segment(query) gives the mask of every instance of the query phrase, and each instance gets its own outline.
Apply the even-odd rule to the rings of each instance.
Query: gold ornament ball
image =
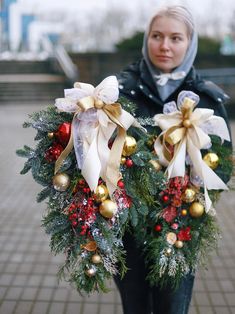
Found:
[[[126,159],[127,158],[123,157],[121,159],[121,163],[123,166],[126,162]]]
[[[183,245],[183,241],[177,240],[174,244],[176,248],[182,248],[184,244]]]
[[[201,203],[197,202],[193,202],[190,207],[189,210],[190,215],[195,218],[197,218],[203,215],[204,211],[204,207]]]
[[[213,153],[207,153],[203,158],[204,162],[212,169],[213,169],[213,170],[217,168],[219,164],[219,158],[217,154]]]
[[[182,196],[183,201],[187,202],[185,203],[190,203],[194,201],[195,199],[196,194],[195,190],[191,189],[192,188],[187,188],[184,192]]]
[[[102,202],[107,199],[108,195],[109,195],[107,187],[103,184],[99,185],[98,185],[96,189],[94,194],[95,196],[95,200],[98,202]]]
[[[100,204],[99,209],[99,211],[102,216],[106,218],[110,218],[109,219],[113,217],[117,211],[117,204],[111,200],[108,199],[104,201]]]
[[[52,139],[54,137],[54,133],[53,132],[49,132],[47,135],[49,139]]]
[[[61,192],[66,191],[70,184],[70,180],[69,176],[65,173],[58,173],[60,174],[56,174],[53,178],[53,183],[54,189]]]
[[[87,269],[85,272],[88,277],[94,277],[96,274],[96,270],[93,268],[89,268],[91,269]]]
[[[158,161],[156,160],[152,160],[148,161],[150,162],[156,171],[160,171],[162,168],[162,167]]]
[[[134,137],[130,136],[126,136],[123,148],[122,155],[126,157],[126,156],[130,156],[131,155],[136,151],[137,147],[137,143]]]
[[[167,248],[165,251],[165,255],[168,256],[170,256],[172,252],[172,249],[171,248]]]
[[[185,209],[181,210],[181,214],[182,216],[186,216],[188,212],[186,211],[188,210]]]
[[[98,264],[102,262],[102,259],[100,255],[96,254],[95,253],[92,257],[92,261],[94,264]]]

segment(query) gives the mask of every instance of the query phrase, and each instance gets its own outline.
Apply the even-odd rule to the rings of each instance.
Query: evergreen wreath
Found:
[[[50,238],[51,251],[55,254],[64,253],[65,261],[58,271],[59,277],[67,280],[74,285],[79,292],[90,293],[94,291],[108,292],[106,281],[119,271],[123,277],[127,270],[125,262],[125,252],[123,248],[122,238],[125,232],[133,232],[139,245],[143,248],[143,253],[149,269],[148,279],[152,285],[157,283],[163,286],[167,284],[177,287],[183,277],[190,272],[194,271],[201,261],[205,261],[211,249],[215,248],[219,235],[219,230],[216,218],[212,211],[206,212],[205,196],[202,187],[191,180],[190,173],[190,167],[188,163],[184,176],[176,176],[169,179],[166,175],[166,167],[161,163],[161,159],[153,150],[157,134],[148,134],[139,128],[129,127],[123,148],[120,169],[120,179],[117,184],[117,188],[110,197],[106,182],[100,176],[97,187],[93,192],[77,166],[76,154],[73,148],[63,161],[58,173],[54,174],[55,164],[69,142],[74,115],[70,112],[61,112],[54,106],[50,106],[43,110],[30,115],[30,121],[24,123],[23,127],[33,127],[37,132],[35,139],[37,143],[35,149],[25,145],[22,149],[17,150],[18,155],[27,159],[20,174],[25,174],[31,170],[34,180],[44,187],[37,197],[37,201],[41,202],[47,199],[47,210],[43,217],[42,224]],[[203,151],[204,160],[217,156],[216,164],[210,165],[223,178],[229,178],[232,170],[231,149],[221,144],[219,136],[210,136],[213,145],[208,149]],[[134,114],[135,106],[124,97],[117,100],[125,110]],[[209,195],[214,205],[221,190],[210,190]],[[144,126],[153,123],[151,119],[147,118],[140,121]],[[109,142],[110,149],[117,135],[115,132]]]

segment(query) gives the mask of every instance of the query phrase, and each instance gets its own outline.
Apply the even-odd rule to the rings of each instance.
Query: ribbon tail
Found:
[[[204,190],[205,202],[205,210],[207,214],[211,209],[212,207],[212,202],[209,196],[206,186],[204,186]]]
[[[81,173],[92,191],[96,191],[95,190],[97,186],[100,175],[101,169],[101,164],[99,156],[98,157],[97,138],[98,131],[97,129],[97,133],[94,137],[87,153],[85,157],[81,171]]]
[[[60,169],[64,161],[71,151],[72,151],[73,147],[73,133],[71,130],[71,133],[69,141],[66,147],[62,152],[57,160],[56,159],[54,173],[55,175]]]
[[[168,179],[169,178],[171,178],[179,176],[180,177],[184,177],[185,173],[185,166],[186,148],[186,138],[184,138],[177,146],[175,153],[174,151],[174,156],[170,162],[167,168]]]
[[[167,167],[169,165],[169,161],[166,159],[164,155],[163,146],[161,142],[161,138],[163,133],[161,133],[157,138],[154,143],[154,150],[159,159],[160,164],[165,167]]]
[[[119,170],[122,151],[125,140],[126,134],[126,130],[118,126],[118,133],[117,137],[116,137],[111,149],[108,163],[106,173],[106,184],[109,191],[111,197],[113,193],[116,189],[117,187],[117,183],[120,178],[120,175]]]

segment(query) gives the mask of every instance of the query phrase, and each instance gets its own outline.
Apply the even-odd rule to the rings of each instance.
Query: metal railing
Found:
[[[59,44],[55,45],[53,45],[49,38],[45,36],[42,39],[42,45],[44,50],[48,52],[51,56],[55,57],[58,62],[68,81],[73,84],[78,78],[79,73],[78,72],[77,66],[73,63],[69,55],[63,46]]]

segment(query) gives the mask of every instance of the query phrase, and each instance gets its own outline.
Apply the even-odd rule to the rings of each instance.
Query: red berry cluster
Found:
[[[181,208],[183,204],[182,201],[182,195],[187,187],[189,183],[189,178],[186,174],[184,178],[180,177],[171,178],[166,189],[160,193],[160,197],[162,204],[166,206],[163,210],[162,217],[170,226],[171,229],[176,230],[179,228],[179,223],[174,219],[181,217]],[[186,226],[188,227],[183,228],[178,232],[177,236],[178,240],[187,241],[191,240],[191,236],[190,232],[191,230],[190,226]],[[162,225],[158,222],[153,229],[157,232],[162,232]]]
[[[80,235],[86,235],[84,234],[90,235],[90,226],[96,219],[96,214],[98,210],[98,206],[95,201],[93,197],[90,189],[84,179],[79,179],[77,184],[73,191],[74,199],[68,210],[68,217],[73,227],[78,231]]]

